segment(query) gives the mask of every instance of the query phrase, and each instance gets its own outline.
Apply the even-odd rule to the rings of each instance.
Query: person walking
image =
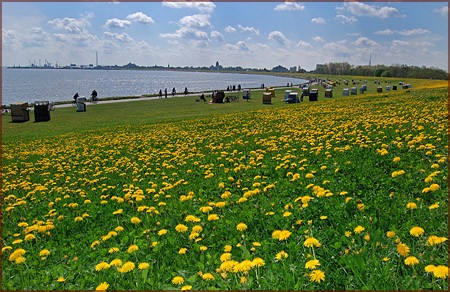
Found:
[[[167,89],[166,87],[164,91],[165,98],[167,98],[168,94]]]
[[[162,91],[160,88],[159,93],[159,97],[161,100],[162,96]]]

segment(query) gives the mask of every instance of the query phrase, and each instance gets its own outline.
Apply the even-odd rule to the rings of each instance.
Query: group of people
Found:
[[[91,94],[91,101],[94,102],[98,101],[98,94],[96,90],[94,89]],[[73,97],[73,103],[76,103],[78,98],[79,98],[79,96],[78,91]]]
[[[226,90],[227,91],[236,91],[236,86],[234,85],[230,86],[228,86]],[[242,85],[238,84],[237,89],[239,91],[241,91],[241,86]]]

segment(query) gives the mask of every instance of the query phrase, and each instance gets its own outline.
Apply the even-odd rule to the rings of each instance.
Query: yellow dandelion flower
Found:
[[[315,282],[320,283],[320,282],[325,280],[325,275],[322,271],[318,270],[313,270],[309,275],[309,277],[311,282]]]
[[[292,215],[292,213],[287,211],[283,213],[283,217],[288,217]]]
[[[395,232],[391,231],[388,231],[386,234],[387,237],[390,238],[394,237],[395,236]]]
[[[110,268],[110,264],[109,264],[105,262],[100,262],[102,263],[97,264],[95,268],[96,272],[97,271],[105,270]]]
[[[404,261],[404,262],[406,265],[410,265],[412,266],[418,264],[419,264],[419,260],[416,257],[412,256],[408,256]]]
[[[18,239],[12,242],[13,245],[22,243],[24,241],[22,239]]]
[[[113,215],[123,214],[121,213],[123,213],[123,209],[119,209],[115,211],[114,210]]]
[[[119,248],[115,247],[113,247],[109,249],[109,253],[112,253],[119,252]]]
[[[429,186],[429,188],[431,191],[435,191],[439,189],[440,189],[440,188],[439,184],[433,184]]]
[[[445,279],[448,278],[448,267],[446,266],[440,265],[436,267],[435,267],[433,271],[434,276],[437,278]]]
[[[125,262],[118,271],[121,273],[126,273],[131,271],[135,268],[135,264],[133,262],[129,261],[127,262]]]
[[[415,237],[418,237],[424,233],[424,229],[420,227],[416,227],[418,226],[411,228],[410,230],[410,234]]]
[[[194,233],[198,233],[198,234],[202,232],[203,230],[203,228],[199,225],[194,225],[196,226],[192,227],[192,232]]]
[[[310,237],[306,239],[304,243],[304,246],[309,247],[320,247],[321,245],[321,244],[318,240],[313,237]]]
[[[227,252],[225,253],[224,253],[220,256],[220,260],[221,262],[225,262],[231,260],[232,255],[230,254],[232,253]]]
[[[354,231],[356,234],[360,234],[361,232],[365,230],[365,228],[359,225],[354,229]]]
[[[306,261],[305,268],[308,269],[314,269],[318,266],[320,266],[320,264],[319,260],[315,259],[311,260],[310,259],[307,263]]]
[[[181,233],[182,232],[186,232],[188,229],[188,227],[182,224],[178,224],[175,228],[176,231]]]
[[[261,267],[265,265],[265,261],[261,258],[258,257],[252,260],[252,265],[256,267]]]
[[[183,291],[187,291],[192,289],[192,286],[188,285],[183,286],[180,290]]]
[[[244,272],[244,273],[249,271],[252,267],[252,262],[249,260],[245,260],[235,265],[233,270],[235,271],[233,272]]]
[[[246,230],[247,229],[247,225],[244,223],[239,223],[236,227],[237,230],[242,232]]]
[[[425,271],[428,273],[432,273],[436,267],[437,266],[432,265],[428,265],[425,267]]]
[[[400,242],[397,246],[397,251],[401,256],[406,257],[408,256],[410,250],[408,246],[405,244]]]
[[[407,203],[406,208],[409,209],[416,209],[417,207],[416,203],[412,202],[408,202],[410,203]]]
[[[309,179],[314,177],[314,174],[310,173],[306,174],[305,177]]]
[[[122,265],[122,261],[119,259],[116,259],[112,260],[109,264],[111,265],[109,266],[121,267]]]
[[[138,267],[140,270],[144,270],[149,268],[149,264],[145,262],[141,263],[138,265]]]
[[[186,254],[186,253],[188,249],[186,248],[180,248],[178,252],[180,254]]]
[[[64,282],[65,282],[65,278],[63,277],[58,277],[57,280],[57,282],[61,282],[59,283]]]
[[[22,256],[27,252],[23,249],[20,248],[11,253],[11,255],[9,257],[9,261],[15,261],[16,259],[17,258]]]
[[[20,264],[24,262],[25,262],[25,257],[21,256],[17,257],[14,261],[16,264]]]
[[[139,250],[139,247],[136,245],[131,245],[127,250],[128,253],[132,253]]]
[[[276,254],[275,258],[279,261],[288,257],[288,254],[286,252],[282,251],[280,251],[280,252]]]
[[[50,255],[50,251],[46,249],[44,249],[40,251],[39,256],[42,257],[48,257],[46,256]]]
[[[219,220],[219,216],[216,214],[210,214],[207,219],[209,221],[215,221]]]
[[[186,215],[185,221],[188,222],[199,222],[202,220],[192,215],[188,215],[187,217]]]
[[[365,242],[366,241],[370,241],[370,234],[366,234],[364,237]]]
[[[429,237],[427,241],[427,245],[431,246],[440,244],[448,240],[447,239],[446,237],[440,237],[433,235]]]
[[[214,276],[210,273],[206,273],[201,276],[203,280],[210,281],[210,280],[214,280]]]
[[[109,285],[107,282],[102,282],[101,284],[96,287],[96,291],[106,291],[108,289]]]
[[[431,210],[439,208],[439,202],[436,202],[436,203],[429,206],[429,210]]]
[[[200,251],[205,251],[209,248],[205,246],[200,246],[199,250],[200,248]]]
[[[384,257],[383,260],[384,261],[386,262],[390,260],[390,258],[386,257]]]
[[[400,157],[395,157],[393,160],[393,162],[397,163],[398,162],[401,160]]]
[[[177,276],[172,279],[172,283],[176,285],[180,285],[184,283],[184,278],[180,276]]]
[[[138,224],[142,221],[140,219],[136,217],[132,217],[131,220],[132,223],[134,224]]]
[[[168,230],[167,232],[167,229],[161,229],[158,233],[159,237],[160,236],[167,234]]]
[[[244,284],[247,283],[248,279],[246,278],[248,277],[242,276],[240,278],[240,284]]]
[[[224,250],[224,252],[230,252],[232,250],[232,246],[230,245],[225,245]]]

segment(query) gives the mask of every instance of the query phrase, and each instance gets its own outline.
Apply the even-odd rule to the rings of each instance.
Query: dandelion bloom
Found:
[[[199,250],[200,248],[200,251],[205,251],[209,248],[205,246],[200,246]]]
[[[361,232],[365,230],[365,228],[359,225],[354,229],[354,231],[356,234],[360,234]]]
[[[110,268],[110,264],[109,264],[105,262],[100,262],[102,263],[97,264],[95,268],[96,271],[100,271],[103,270],[108,269]]]
[[[183,277],[179,276],[177,276],[172,279],[172,283],[176,285],[180,285],[184,283],[184,281]]]
[[[119,259],[115,259],[110,262],[110,266],[112,266],[121,267],[122,265],[122,261]]]
[[[414,227],[410,229],[410,234],[413,236],[418,237],[424,233],[424,229],[420,227]]]
[[[138,265],[138,267],[140,270],[144,270],[149,268],[149,264],[145,262],[141,263]]]
[[[409,253],[410,249],[409,248],[406,244],[400,242],[397,246],[397,250],[400,255],[404,257],[407,257]]]
[[[107,282],[103,282],[98,286],[96,287],[96,291],[104,291],[108,289],[109,285]]]
[[[140,219],[136,217],[132,217],[131,220],[132,223],[134,224],[138,224],[142,221]]]
[[[258,267],[264,266],[265,265],[265,261],[261,258],[258,257],[252,260],[252,265]]]
[[[208,213],[214,209],[210,206],[201,206],[199,210],[204,213]]]
[[[127,262],[125,262],[120,269],[117,270],[121,273],[126,273],[131,271],[135,268],[135,264],[133,262],[129,261]]]
[[[429,210],[431,210],[439,208],[439,202],[437,202],[429,206]]]
[[[306,239],[304,243],[304,246],[309,247],[320,247],[321,245],[321,244],[318,240],[313,237],[310,237]]]
[[[431,191],[435,191],[441,188],[440,187],[438,184],[433,184],[432,185],[431,184],[429,188]]]
[[[428,273],[432,273],[436,267],[437,266],[432,265],[428,265],[425,267],[425,271]]]
[[[309,173],[304,176],[307,178],[313,178],[314,176],[314,174],[310,173]]]
[[[396,163],[400,161],[400,157],[396,157],[393,159],[393,163],[394,162]]]
[[[352,234],[352,232],[350,231],[345,231],[344,235],[347,237],[350,237]]]
[[[230,245],[225,245],[224,250],[224,252],[230,252],[232,250],[232,246]]]
[[[17,258],[24,255],[27,252],[23,249],[20,248],[16,250],[9,256],[9,261],[15,261],[16,259]]]
[[[179,232],[186,232],[188,229],[188,227],[182,224],[178,224],[175,228],[176,231]]]
[[[280,251],[280,252],[276,254],[275,258],[279,261],[288,257],[288,254],[286,252],[282,251]]]
[[[131,245],[127,250],[128,253],[132,253],[140,249],[139,248],[137,245]]]
[[[395,236],[395,232],[391,231],[388,231],[386,234],[387,237],[390,238],[394,237]]]
[[[251,261],[249,260],[245,260],[241,262],[234,266],[234,271],[237,272],[244,272],[244,273],[250,270],[253,266]]]
[[[113,215],[123,214],[121,213],[123,213],[123,209],[119,209],[115,211],[114,210]]]
[[[192,288],[192,286],[188,285],[186,285],[182,287],[181,290],[181,291],[185,291],[193,289]]]
[[[407,202],[406,208],[409,209],[416,209],[417,207],[417,205],[413,202],[409,202],[408,204]]]
[[[325,280],[325,275],[322,271],[318,270],[314,270],[309,274],[310,280],[311,282],[315,282],[320,283],[320,282]]]
[[[35,239],[36,237],[32,234],[26,234],[24,239],[26,240],[24,241],[30,241]]]
[[[58,277],[57,282],[65,282],[65,278],[63,277]]]
[[[203,230],[203,228],[199,225],[195,225],[197,226],[192,227],[192,231],[193,233],[197,233],[200,234]]]
[[[439,244],[444,242],[448,240],[447,239],[446,237],[440,237],[433,235],[429,237],[427,241],[427,245],[431,246]]]
[[[244,223],[239,223],[236,227],[237,230],[243,232],[241,231],[245,231],[247,229],[247,225]]]
[[[223,253],[220,257],[220,261],[223,262],[228,261],[230,260],[232,256],[231,253],[225,252],[227,253]]]
[[[219,216],[216,214],[210,214],[207,219],[209,221],[214,221],[219,220]]]
[[[433,271],[434,276],[438,278],[444,279],[448,277],[448,267],[446,266],[440,265],[436,267],[435,267]]]
[[[407,266],[408,265],[414,266],[413,265],[419,264],[419,260],[415,257],[414,256],[411,256],[407,257],[404,261],[404,262]]]
[[[121,226],[117,226],[115,229],[116,232],[120,232],[124,230],[125,229]]]
[[[158,233],[159,237],[160,236],[167,234],[167,229],[161,229]]]
[[[25,262],[25,257],[21,256],[20,256],[16,258],[14,262],[17,264],[21,264],[21,263]]]
[[[214,276],[210,273],[206,273],[201,276],[203,280],[209,281],[210,280],[214,280]]]
[[[40,251],[39,256],[44,257],[48,256],[50,253],[50,251],[46,249],[44,249]]]
[[[305,267],[307,269],[314,269],[318,266],[320,266],[320,264],[319,260],[315,259],[313,260],[308,260],[310,261],[306,262]]]
[[[185,221],[188,222],[199,222],[202,220],[192,215],[188,215],[187,217],[186,215]]]
[[[109,253],[112,253],[119,252],[119,248],[115,247],[113,247],[109,249]]]

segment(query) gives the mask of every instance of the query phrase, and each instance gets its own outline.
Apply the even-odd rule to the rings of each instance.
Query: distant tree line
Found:
[[[318,74],[343,75],[370,76],[383,77],[415,78],[448,80],[448,73],[442,69],[430,67],[430,68],[423,66],[421,67],[396,64],[389,66],[384,65],[364,66],[352,66],[346,62],[340,63],[332,63],[317,65],[316,69],[312,72]]]

